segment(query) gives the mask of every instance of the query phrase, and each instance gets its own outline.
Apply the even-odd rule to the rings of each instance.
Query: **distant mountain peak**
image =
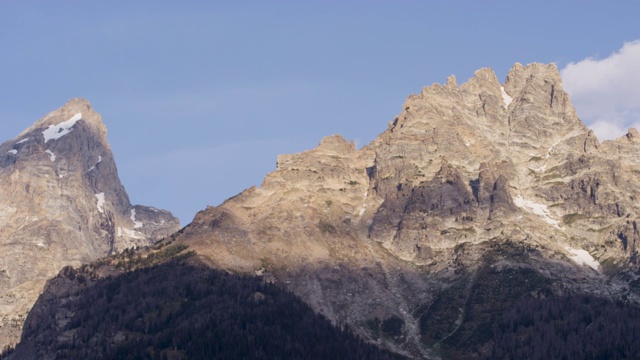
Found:
[[[169,212],[139,205],[132,205],[126,192],[119,179],[114,159],[107,138],[107,130],[100,116],[85,99],[77,98],[68,101],[64,106],[47,114],[13,139],[0,144],[0,220],[0,271],[3,275],[0,280],[0,347],[16,340],[22,321],[17,319],[33,304],[46,279],[56,274],[63,266],[80,264],[131,247],[150,245],[177,230],[180,222]],[[4,326],[12,321],[20,326]]]
[[[96,134],[106,147],[110,147],[107,140],[107,130],[101,116],[92,107],[88,100],[81,98],[73,98],[68,101],[61,107],[47,114],[17,136],[22,137],[35,129],[42,129],[42,137],[46,143],[57,139],[71,132],[75,124],[81,120],[86,123],[91,130]]]

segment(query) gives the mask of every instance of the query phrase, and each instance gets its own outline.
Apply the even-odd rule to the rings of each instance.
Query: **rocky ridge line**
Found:
[[[436,357],[440,342],[430,344],[420,311],[436,303],[454,283],[470,294],[486,285],[477,281],[508,281],[494,274],[514,272],[546,287],[520,291],[582,292],[640,302],[640,297],[628,280],[637,278],[636,249],[640,188],[640,165],[638,159],[637,132],[632,129],[626,137],[601,144],[578,117],[563,86],[555,64],[514,65],[502,85],[491,69],[479,69],[469,81],[459,86],[453,76],[444,85],[434,84],[407,98],[402,111],[372,143],[359,150],[340,136],[325,137],[317,148],[297,154],[278,156],[277,169],[266,176],[261,186],[249,189],[217,206],[201,211],[177,239],[196,251],[214,267],[245,273],[256,273],[282,283],[335,322],[351,325],[364,337],[415,358]],[[402,331],[390,337],[381,337],[370,325],[387,321],[400,323]],[[458,324],[449,335],[460,333]]]

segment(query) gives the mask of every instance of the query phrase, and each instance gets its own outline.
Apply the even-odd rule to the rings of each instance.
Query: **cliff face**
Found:
[[[554,65],[533,64],[525,66],[516,63],[502,85],[490,69],[481,69],[461,87],[452,76],[445,85],[432,85],[407,99],[400,114],[376,140],[359,150],[339,136],[325,137],[317,148],[299,154],[279,156],[275,172],[268,174],[260,188],[251,188],[219,206],[202,210],[178,237],[214,266],[232,271],[255,273],[283,284],[333,321],[350,324],[362,335],[399,352],[416,357],[433,357],[454,338],[473,338],[471,329],[480,323],[465,324],[477,308],[468,303],[481,298],[495,305],[496,314],[524,294],[583,292],[638,301],[639,297],[627,280],[635,278],[640,186],[637,132],[633,130],[624,138],[601,144],[577,116]],[[438,317],[450,327],[430,334],[430,319]],[[452,311],[433,305],[448,301],[457,305]],[[482,292],[488,285],[498,289],[493,296]],[[399,324],[392,333],[384,333],[390,323]],[[448,297],[457,288],[459,304]],[[514,279],[536,286],[514,285]]]
[[[85,99],[73,99],[59,109],[48,114],[13,139],[0,144],[0,240],[0,347],[17,341],[24,318],[42,290],[45,281],[67,265],[79,265],[127,248],[152,244],[180,228],[178,220],[167,211],[131,204],[124,188],[120,182],[111,150],[106,138],[106,128],[99,114],[94,111]]]
[[[616,313],[611,299],[624,301],[634,315],[640,303],[637,251],[640,184],[640,140],[636,130],[619,139],[600,143],[576,115],[554,65],[515,65],[502,85],[490,69],[478,70],[474,77],[460,87],[452,76],[445,85],[433,85],[408,98],[400,114],[377,139],[360,150],[339,136],[325,137],[317,148],[297,154],[278,156],[277,169],[266,176],[261,187],[250,188],[217,207],[210,207],[198,213],[192,223],[162,243],[195,251],[198,261],[229,272],[253,274],[286,287],[335,323],[347,324],[362,337],[411,358],[500,358],[509,355],[509,337],[522,338],[521,334],[499,334],[520,320],[516,315],[535,307],[574,307],[576,299],[593,314]],[[95,211],[98,201],[79,205],[92,209],[99,220],[109,206],[118,227],[126,234],[136,229],[135,221],[126,223],[132,208],[115,203],[117,189],[107,190],[86,185],[88,199],[102,191],[109,195],[102,211]],[[72,295],[52,281],[43,300],[52,296],[62,302]],[[108,230],[91,246],[110,252]],[[27,345],[37,338],[46,340],[40,329],[21,339]],[[59,333],[67,330],[63,311],[54,325]],[[588,304],[611,304],[607,311],[596,311]],[[36,311],[30,315],[30,324],[41,324]],[[52,179],[60,175],[45,159]],[[616,351],[615,345],[601,343],[601,349]],[[620,335],[635,344],[634,332]],[[599,327],[597,337],[607,337],[605,327]],[[504,319],[517,319],[499,328]],[[116,237],[115,243],[134,240]],[[575,342],[573,349],[587,349]],[[131,260],[115,260],[130,266]]]

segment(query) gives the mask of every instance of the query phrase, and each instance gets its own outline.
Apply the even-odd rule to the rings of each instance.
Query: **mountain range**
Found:
[[[79,316],[92,303],[84,300],[100,283],[165,266],[208,268],[256,278],[292,293],[334,325],[345,326],[363,339],[405,357],[418,359],[527,358],[627,358],[639,355],[632,339],[637,335],[640,301],[637,251],[640,186],[640,136],[634,128],[617,140],[600,142],[578,117],[554,64],[515,64],[502,84],[491,69],[482,69],[461,86],[452,75],[444,85],[432,84],[406,100],[400,113],[377,138],[360,150],[339,135],[325,137],[315,149],[278,157],[276,171],[267,174],[261,186],[248,189],[218,206],[205,208],[183,229],[169,212],[130,204],[118,177],[101,120],[86,101],[75,99],[48,115],[14,139],[0,145],[1,223],[0,305],[3,339],[15,339],[26,317],[26,325],[15,354],[54,354],[78,346],[76,335],[84,332]],[[118,347],[118,331],[99,332],[107,347]],[[174,359],[189,353],[175,345]],[[43,287],[45,280],[66,266],[63,270]],[[89,340],[83,346],[97,346]]]

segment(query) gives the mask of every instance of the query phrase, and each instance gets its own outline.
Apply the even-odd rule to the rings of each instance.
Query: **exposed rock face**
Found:
[[[267,175],[261,187],[249,189],[219,205],[200,211],[190,225],[171,236],[172,246],[188,245],[208,265],[233,272],[253,274],[284,285],[333,322],[347,324],[365,338],[413,358],[492,358],[493,326],[523,298],[536,299],[577,294],[624,300],[632,306],[640,306],[640,271],[637,260],[640,183],[640,135],[632,128],[625,137],[601,144],[577,116],[562,86],[556,65],[515,65],[502,85],[490,69],[479,69],[473,78],[459,87],[452,76],[445,85],[433,85],[408,98],[401,113],[374,142],[359,150],[340,136],[325,137],[317,148],[302,153],[278,157],[276,171]],[[62,261],[44,248],[66,249],[78,262],[128,246],[143,236],[161,237],[163,215],[149,208],[131,207],[119,183],[90,178],[84,171],[97,163],[97,153],[83,149],[81,159],[65,160],[66,168],[56,165],[61,150],[49,146],[82,131],[101,134],[101,126],[86,119],[58,140],[40,139],[27,154],[37,159],[39,166],[19,167],[25,135],[0,146],[1,167],[21,170],[9,172],[24,189],[2,192],[3,198],[20,191],[28,195],[38,188],[28,211],[12,205],[1,211],[0,220],[16,233],[30,224],[28,216],[70,213],[61,223],[44,222],[36,231],[4,246],[7,254],[28,249],[38,256],[50,256],[49,262]],[[40,134],[48,127],[87,111],[71,109],[49,124],[46,118],[26,132]],[[20,286],[16,266],[0,276],[1,286]],[[90,240],[81,245],[54,237],[54,233],[79,234]],[[50,283],[49,294],[64,303],[67,290]],[[57,184],[76,175],[74,196]],[[116,170],[110,157],[103,156],[102,162]],[[18,257],[21,266],[34,258]],[[40,323],[36,311],[29,321]],[[105,193],[104,201],[94,194]],[[53,201],[63,196],[66,202]],[[63,323],[56,331],[65,331]]]
[[[475,295],[495,305],[492,309],[501,312],[521,295],[587,292],[638,302],[640,298],[629,283],[635,276],[640,188],[640,141],[635,129],[621,139],[601,144],[577,116],[563,88],[556,65],[515,65],[502,85],[490,69],[480,69],[470,81],[459,87],[452,76],[444,86],[435,84],[408,98],[400,114],[374,142],[359,150],[337,135],[325,138],[317,148],[299,154],[279,156],[276,170],[265,178],[261,188],[251,188],[221,205],[200,212],[178,237],[213,266],[237,272],[256,273],[284,284],[333,321],[351,324],[361,335],[414,358],[438,357],[440,349],[476,336],[466,321],[492,321],[470,303]],[[486,356],[486,347],[481,342],[474,351],[460,356]],[[434,317],[447,328],[431,332]],[[394,323],[398,332],[386,332]],[[451,316],[439,319],[449,308]],[[458,294],[449,301],[452,289]],[[518,278],[517,286],[508,282]]]
[[[99,114],[94,111],[85,99],[72,99],[61,108],[48,114],[12,140],[0,144],[0,261],[0,347],[17,341],[25,316],[42,290],[45,281],[67,265],[76,266],[127,248],[148,245],[178,230],[180,222],[167,211],[131,204],[124,188],[120,183],[112,153],[106,138],[107,132]]]

